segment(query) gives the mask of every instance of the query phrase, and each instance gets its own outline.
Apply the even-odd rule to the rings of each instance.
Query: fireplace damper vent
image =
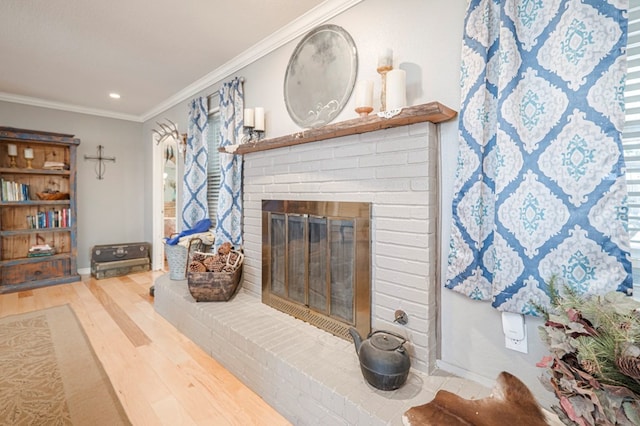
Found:
[[[263,200],[262,207],[263,240],[262,279],[262,299],[264,303],[345,339],[350,340],[348,329],[353,326],[363,335],[369,334],[371,321],[370,278],[370,223],[371,207],[370,203],[310,201]]]

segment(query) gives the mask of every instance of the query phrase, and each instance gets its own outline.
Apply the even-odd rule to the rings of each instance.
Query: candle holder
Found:
[[[34,157],[33,150],[32,148],[25,148],[24,153],[24,157],[26,161],[27,167],[27,169],[32,169],[32,161]]]
[[[16,168],[17,167],[16,163],[17,151],[17,145],[13,144],[9,144],[7,147],[7,153],[9,157],[10,164],[8,165],[12,168]]]
[[[355,108],[355,112],[359,114],[360,117],[365,117],[369,115],[373,110],[373,107],[369,106],[363,106],[361,107],[357,107]]]
[[[261,140],[264,136],[264,108],[260,107],[248,108],[244,109],[243,116],[244,123],[243,128],[245,135],[242,139],[242,143],[257,142]]]
[[[377,71],[381,76],[381,93],[380,98],[381,106],[380,111],[382,112],[386,111],[386,77],[387,73],[393,69],[393,65],[383,65],[377,67]]]
[[[244,126],[244,133],[245,135],[242,140],[243,143],[256,142],[260,141],[264,136],[264,130],[258,130],[254,128],[256,127],[250,126]]]

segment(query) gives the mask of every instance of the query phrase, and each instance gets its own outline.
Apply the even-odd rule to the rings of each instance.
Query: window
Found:
[[[208,146],[208,156],[207,185],[207,195],[209,215],[213,226],[215,226],[218,197],[220,182],[220,170],[218,150],[220,142],[220,115],[218,109],[209,112],[208,123],[209,128],[207,140]]]
[[[629,225],[629,230],[631,242],[631,253],[633,266],[634,296],[640,296],[640,0],[629,0],[629,15],[627,53],[627,73],[625,95],[625,103],[626,115],[625,126],[622,137],[626,166],[626,173],[628,189]]]

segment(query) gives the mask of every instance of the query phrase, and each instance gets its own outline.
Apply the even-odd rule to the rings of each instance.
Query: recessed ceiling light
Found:
[[[117,93],[110,93],[109,96],[114,99],[120,99],[121,96]]]

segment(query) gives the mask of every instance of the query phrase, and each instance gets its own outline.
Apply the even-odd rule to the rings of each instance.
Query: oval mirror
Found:
[[[357,73],[357,50],[352,38],[343,28],[335,25],[322,25],[310,31],[300,42],[295,49],[291,57],[286,71],[284,83],[284,99],[289,114],[295,123],[304,128],[313,128],[322,126],[330,122],[340,113],[349,99],[353,90]]]

